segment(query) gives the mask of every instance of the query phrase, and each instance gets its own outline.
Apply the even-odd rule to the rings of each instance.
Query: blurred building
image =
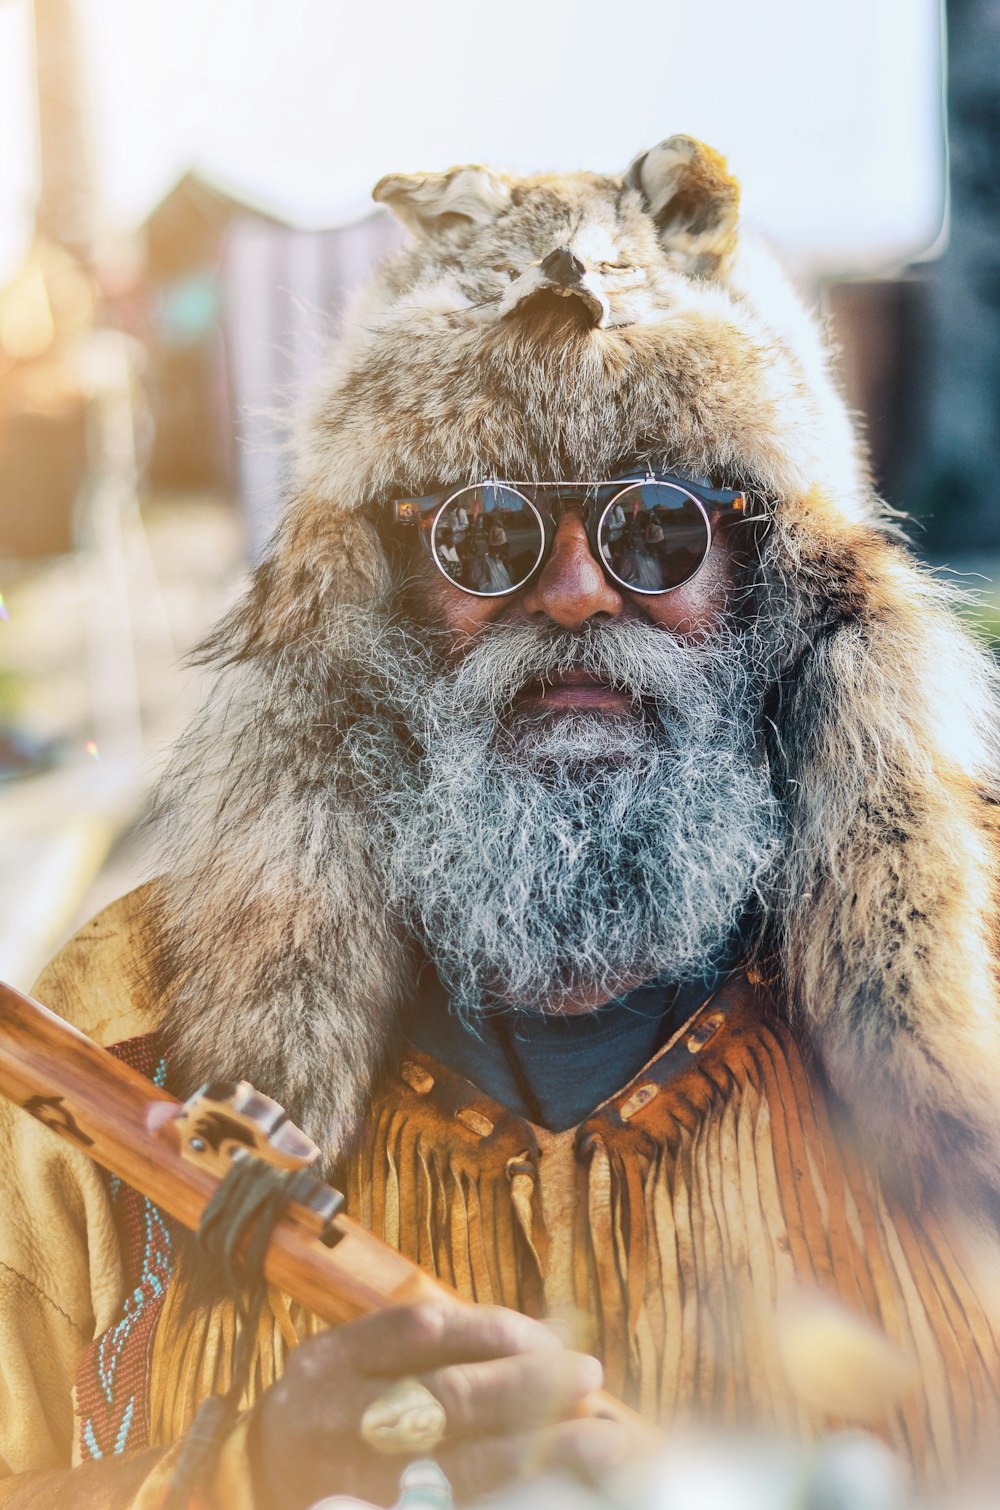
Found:
[[[926,521],[928,544],[935,555],[962,553],[981,557],[1000,552],[1000,509],[997,502],[997,474],[1000,463],[1000,84],[1000,0],[948,0],[948,47],[947,64],[950,208],[947,246],[928,271],[916,404],[918,443],[912,450],[903,474],[907,491]]]
[[[986,503],[952,505],[957,476],[984,498],[989,478],[968,481],[969,431],[989,455],[992,410],[990,290],[975,261],[993,250],[986,227],[969,240],[964,204],[997,183],[984,139],[995,126],[996,0],[951,0],[952,244],[938,270],[872,275],[870,270],[911,258],[937,234],[943,212],[940,0],[845,0],[835,16],[786,0],[767,0],[759,15],[733,7],[724,28],[683,0],[626,0],[620,24],[661,44],[637,50],[624,76],[605,80],[602,115],[567,108],[598,63],[588,34],[600,7],[583,0],[568,32],[554,11],[516,0],[471,79],[444,47],[459,0],[445,0],[420,19],[396,7],[392,48],[383,47],[385,21],[310,0],[291,0],[281,13],[257,4],[249,27],[238,0],[117,8],[114,0],[9,0],[14,10],[34,9],[39,159],[38,229],[93,271],[101,296],[97,318],[129,330],[146,353],[136,354],[153,424],[144,456],[152,489],[216,489],[235,494],[244,506],[250,552],[259,556],[281,505],[289,420],[316,382],[345,298],[400,235],[393,220],[362,209],[370,181],[387,167],[440,166],[465,154],[526,166],[586,163],[619,171],[636,149],[672,129],[694,130],[728,152],[745,182],[747,213],[773,232],[810,288],[840,271],[869,272],[832,290],[829,301],[851,401],[866,417],[880,487],[893,503],[949,515],[956,529],[975,516],[979,541],[993,540]],[[741,89],[705,90],[696,70],[665,73],[663,56],[698,57],[710,43],[715,71],[771,80],[780,71],[782,89],[757,92],[750,111]],[[126,277],[108,254],[113,241],[131,243]],[[509,110],[513,57],[519,60],[518,110]],[[530,16],[533,47],[524,50],[515,21]],[[470,36],[484,22],[466,14]],[[378,89],[368,58],[378,56]]]
[[[912,513],[915,503],[908,490],[912,458],[926,442],[921,433],[920,407],[923,390],[922,368],[927,337],[930,284],[927,267],[919,265],[890,276],[874,279],[833,280],[824,288],[822,303],[838,353],[838,369],[850,405],[869,448],[875,489],[896,508]],[[917,547],[925,541],[918,530]]]
[[[946,227],[935,255],[887,278],[833,283],[825,299],[842,352],[842,371],[851,401],[860,414],[871,443],[877,485],[889,502],[914,517],[914,543],[934,559],[973,567],[995,581],[1000,550],[1000,518],[996,480],[1000,449],[1000,90],[1000,0],[949,0],[947,15],[947,96],[949,208]]]
[[[257,558],[276,523],[283,493],[288,430],[296,409],[315,386],[345,301],[402,235],[394,221],[381,210],[345,226],[313,230],[289,224],[192,173],[185,174],[151,214],[142,231],[149,395],[156,426],[150,465],[150,485],[171,488],[234,487],[246,516],[249,551]]]
[[[74,511],[87,466],[87,430],[85,401],[75,361],[78,341],[91,325],[95,297],[90,280],[70,251],[45,238],[39,238],[13,280],[0,290],[0,560],[35,558],[61,554],[72,548]]]

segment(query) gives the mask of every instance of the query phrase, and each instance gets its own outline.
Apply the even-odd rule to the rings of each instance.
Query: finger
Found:
[[[467,1435],[500,1435],[565,1419],[587,1394],[600,1387],[604,1373],[597,1358],[558,1349],[523,1355],[455,1365],[420,1374],[421,1381],[443,1405],[449,1438]]]
[[[542,1446],[542,1457],[545,1468],[560,1468],[576,1473],[586,1479],[600,1481],[602,1475],[623,1462],[628,1455],[632,1444],[628,1431],[621,1423],[605,1418],[592,1417],[562,1423],[549,1429]]]
[[[340,1342],[359,1371],[376,1376],[398,1376],[410,1373],[421,1373],[455,1363],[478,1361],[541,1350],[554,1351],[561,1345],[541,1323],[502,1307],[461,1305],[457,1302],[422,1302],[416,1305],[387,1309],[352,1323],[340,1331]]]
[[[474,1440],[442,1446],[435,1457],[451,1483],[458,1503],[490,1492],[511,1482],[538,1476],[546,1472],[562,1470],[588,1482],[599,1481],[602,1475],[624,1459],[628,1450],[628,1435],[618,1423],[602,1420],[566,1422],[539,1432]]]

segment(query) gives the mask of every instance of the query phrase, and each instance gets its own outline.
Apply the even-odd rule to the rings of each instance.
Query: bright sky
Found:
[[[8,279],[24,252],[30,232],[30,218],[36,181],[35,138],[32,126],[32,92],[29,11],[26,0],[0,0],[0,286]]]
[[[328,225],[366,211],[372,184],[384,173],[483,160],[518,168],[621,170],[635,153],[679,129],[703,137],[725,153],[744,182],[746,211],[812,271],[887,265],[922,251],[939,233],[943,204],[938,0],[647,0],[506,0],[492,7],[470,0],[196,0],[78,0],[88,46],[95,131],[107,219],[116,226],[137,222],[188,164],[303,225]],[[25,0],[0,0],[0,142],[26,137],[23,81]],[[18,170],[0,146],[0,270]]]

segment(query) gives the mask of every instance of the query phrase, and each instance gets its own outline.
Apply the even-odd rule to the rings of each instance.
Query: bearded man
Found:
[[[211,1078],[250,1078],[318,1141],[357,1218],[480,1306],[404,1308],[333,1330],[270,1290],[240,1417],[203,1492],[220,1504],[303,1507],[334,1491],[390,1504],[399,1475],[363,1426],[395,1380],[415,1375],[447,1426],[437,1456],[461,1500],[541,1460],[585,1470],[626,1450],[618,1426],[575,1416],[598,1379],[654,1419],[749,1423],[811,1435],[846,1417],[878,1430],[932,1483],[987,1446],[997,1418],[998,1337],[974,1260],[983,1241],[994,1255],[998,1189],[1000,1024],[995,984],[995,705],[990,667],[883,519],[816,334],[766,257],[737,232],[738,190],[715,153],[681,136],[638,158],[624,177],[514,178],[479,168],[383,180],[376,192],[415,234],[356,307],[321,399],[302,431],[294,498],[247,597],[205,647],[219,680],[201,718],[181,744],[163,791],[164,875],[84,929],[38,984],[41,998],[180,1094]],[[206,1292],[189,1252],[156,1210],[9,1107],[3,1129],[16,1177],[0,1230],[3,1504],[158,1504],[197,1404],[232,1377],[234,1306]],[[815,1315],[834,1316],[860,1366],[813,1369],[800,1343]],[[540,1318],[572,1317],[572,1347],[560,1346]]]

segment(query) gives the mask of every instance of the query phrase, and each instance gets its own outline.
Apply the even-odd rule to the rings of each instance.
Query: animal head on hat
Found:
[[[753,482],[767,493],[803,493],[816,486],[836,494],[841,508],[860,512],[864,478],[816,329],[759,243],[738,234],[739,190],[719,154],[687,137],[675,137],[637,158],[621,178],[579,173],[520,177],[471,166],[434,174],[388,175],[374,191],[414,234],[411,244],[389,261],[351,313],[335,363],[300,435],[298,485],[339,514],[373,498],[490,475],[545,477],[604,474],[625,457]]]
[[[604,329],[654,321],[670,308],[669,271],[717,277],[735,252],[739,191],[718,154],[688,138],[677,137],[637,159],[622,180],[587,176],[518,179],[474,165],[436,174],[388,175],[377,184],[372,197],[388,206],[436,258],[456,254],[455,283],[470,309],[479,309],[484,320],[507,318],[541,294],[577,300],[583,320]]]
[[[992,666],[955,621],[945,589],[911,557],[885,519],[820,334],[767,253],[738,226],[738,189],[718,154],[686,137],[670,137],[616,177],[581,174],[520,177],[479,167],[383,178],[375,191],[413,233],[354,304],[324,383],[299,432],[289,508],[245,602],[221,625],[206,653],[218,664],[219,689],[178,754],[163,797],[167,828],[162,980],[179,1057],[202,1075],[254,1078],[330,1149],[347,1134],[385,1050],[413,977],[406,944],[383,913],[365,816],[345,793],[338,757],[338,719],[344,717],[332,631],[346,604],[391,602],[393,573],[365,504],[484,476],[606,476],[623,460],[644,461],[750,488],[771,520],[744,595],[782,644],[761,744],[788,819],[789,842],[774,872],[756,946],[778,958],[782,1002],[809,1034],[832,1082],[874,1144],[902,1150],[912,1177],[1000,1205],[1000,1018],[996,982],[996,703]]]

